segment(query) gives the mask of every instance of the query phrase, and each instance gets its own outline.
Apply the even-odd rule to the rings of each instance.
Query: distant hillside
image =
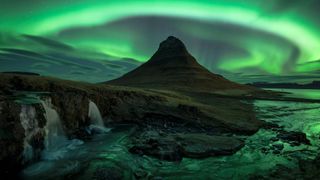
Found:
[[[289,83],[276,83],[260,82],[256,82],[249,84],[247,85],[249,85],[262,88],[280,88],[297,89],[320,89],[320,81],[314,81],[312,82],[307,84]]]
[[[25,75],[40,76],[40,74],[31,72],[27,72],[17,71],[8,71],[6,72],[0,72],[1,73],[8,74],[12,74]]]

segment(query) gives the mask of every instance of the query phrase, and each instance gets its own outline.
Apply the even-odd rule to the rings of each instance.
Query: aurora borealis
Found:
[[[156,50],[160,42],[170,35],[174,35],[184,41],[191,54],[195,56],[202,65],[214,72],[219,73],[233,80],[241,82],[262,81],[289,81],[304,82],[320,79],[320,17],[318,13],[320,2],[316,0],[270,0],[266,1],[258,0],[190,0],[180,1],[160,0],[146,0],[142,1],[126,0],[121,1],[115,0],[67,0],[63,1],[41,0],[22,1],[18,0],[0,0],[0,62],[1,66],[0,71],[29,71],[63,78],[95,82],[107,80],[117,77],[127,72],[148,59]]]

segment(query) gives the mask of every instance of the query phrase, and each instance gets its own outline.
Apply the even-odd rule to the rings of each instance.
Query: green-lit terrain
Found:
[[[52,180],[73,179],[88,180],[188,179],[192,180],[257,179],[319,179],[320,173],[320,1],[315,0],[96,0],[0,0],[0,179]]]

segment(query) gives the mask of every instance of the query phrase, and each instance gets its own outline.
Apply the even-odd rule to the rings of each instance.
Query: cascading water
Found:
[[[34,151],[32,146],[31,146],[30,142],[35,134],[39,132],[38,122],[36,118],[36,112],[35,108],[31,105],[22,105],[21,107],[20,118],[21,124],[25,131],[24,146],[23,157],[25,162],[32,160],[34,156]]]
[[[104,127],[103,119],[102,118],[99,110],[97,106],[93,101],[89,100],[89,106],[88,115],[92,122],[92,124],[99,126]]]
[[[49,159],[49,160],[62,158],[67,151],[74,148],[75,145],[78,145],[83,143],[82,141],[74,139],[75,140],[68,140],[65,135],[62,126],[60,118],[57,112],[53,107],[52,103],[51,102],[51,98],[47,98],[41,102],[45,110],[45,115],[47,122],[45,128],[46,135],[45,138],[45,149],[43,152],[43,159]]]
[[[72,158],[73,155],[78,153],[74,150],[84,143],[83,141],[76,139],[68,140],[64,132],[59,115],[51,102],[51,98],[46,98],[45,100],[41,100],[41,103],[45,111],[46,125],[44,128],[45,132],[45,137],[44,142],[45,148],[42,152],[42,156],[40,161],[29,166],[23,170],[23,175],[27,177],[33,177],[48,171],[51,168],[57,168],[60,170],[57,172],[53,171],[50,173],[54,174],[63,173],[66,169],[67,171],[73,168],[77,168],[78,161],[66,164],[60,164],[61,160],[63,163],[65,159]],[[25,113],[25,109],[21,115],[22,119],[26,119]],[[30,116],[33,117],[32,113],[35,113],[35,110],[31,110]],[[26,178],[29,179],[35,179],[33,178]]]
[[[89,105],[88,116],[90,119],[92,123],[89,127],[89,132],[104,133],[109,132],[110,130],[109,128],[105,128],[101,114],[98,107],[97,106],[93,101],[89,100]]]

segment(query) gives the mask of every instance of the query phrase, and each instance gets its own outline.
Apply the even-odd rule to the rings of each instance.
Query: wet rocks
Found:
[[[217,136],[211,136],[204,134],[197,133],[185,134],[170,134],[162,136],[160,135],[156,136],[154,132],[154,135],[149,138],[143,135],[141,137],[134,140],[133,146],[128,149],[131,153],[143,155],[149,155],[163,160],[174,161],[181,161],[183,157],[196,158],[204,158],[213,156],[228,155],[233,154],[239,150],[244,146],[244,142],[238,139],[233,137]]]
[[[280,154],[283,149],[284,149],[284,145],[281,143],[276,143],[272,145],[271,149],[273,149],[273,153],[276,154]]]
[[[86,127],[90,125],[90,120],[88,116],[89,102],[89,100],[87,96],[83,93],[66,92],[64,93],[60,93],[52,94],[50,95],[52,99],[52,104],[55,106],[62,121],[64,131],[69,138],[75,138],[86,139],[86,137],[87,136],[81,135],[86,133],[84,132],[79,131],[82,130]]]
[[[288,143],[293,146],[298,146],[302,144],[310,145],[310,140],[308,139],[307,138],[306,134],[302,132],[292,131],[285,131],[283,127],[273,123],[268,122],[264,122],[263,127],[264,129],[268,129],[273,131],[277,133],[277,136],[270,139],[272,141],[276,141],[281,140]]]
[[[147,155],[155,157],[162,160],[173,161],[181,161],[182,159],[182,150],[181,148],[176,141],[165,138],[161,138],[163,139],[148,139],[144,142],[140,143],[142,144],[135,145],[129,149],[129,152],[136,154],[143,155]]]
[[[268,122],[264,122],[262,126],[262,128],[266,129],[275,130],[273,131],[280,130],[282,128],[284,127],[282,127],[277,124]]]
[[[24,130],[20,122],[19,115],[21,107],[17,104],[16,104],[11,101],[4,101],[0,103],[0,148],[1,146],[0,155],[0,164],[3,168],[0,169],[0,174],[6,174],[13,173],[22,167],[23,158],[22,155],[23,150]]]
[[[318,155],[315,159],[307,160],[298,160],[298,166],[292,168],[281,165],[277,165],[270,173],[263,176],[255,177],[257,176],[253,176],[249,179],[293,179],[291,180],[300,179],[319,179],[320,173],[320,156]]]
[[[94,173],[93,178],[93,179],[98,180],[119,180],[123,179],[122,171],[121,170],[117,168],[111,167],[105,168],[107,167],[100,167],[102,168],[97,168]]]
[[[307,139],[306,134],[302,132],[288,131],[280,131],[280,132],[277,136],[277,138],[281,139],[283,141],[288,143],[293,146],[298,146],[302,144],[310,145],[310,141]]]
[[[244,146],[244,142],[233,137],[217,136],[210,136],[203,134],[184,134],[182,135],[177,135],[176,138],[182,148],[182,152],[185,157],[196,158],[204,158],[212,156],[227,155],[231,155],[238,151],[239,150]]]
[[[0,155],[0,164],[2,168],[0,170],[0,174],[4,175],[14,173],[18,171],[25,165],[31,162],[40,158],[40,153],[43,148],[44,136],[44,131],[40,128],[43,128],[46,122],[45,118],[41,112],[36,112],[35,117],[37,119],[37,123],[40,129],[38,132],[29,137],[29,143],[33,150],[31,159],[25,159],[23,155],[24,147],[24,141],[26,137],[25,131],[26,131],[21,123],[20,117],[21,109],[21,105],[16,103],[11,100],[6,100],[4,101],[0,101],[0,148],[1,146]],[[40,104],[34,104],[33,107],[39,108]]]

